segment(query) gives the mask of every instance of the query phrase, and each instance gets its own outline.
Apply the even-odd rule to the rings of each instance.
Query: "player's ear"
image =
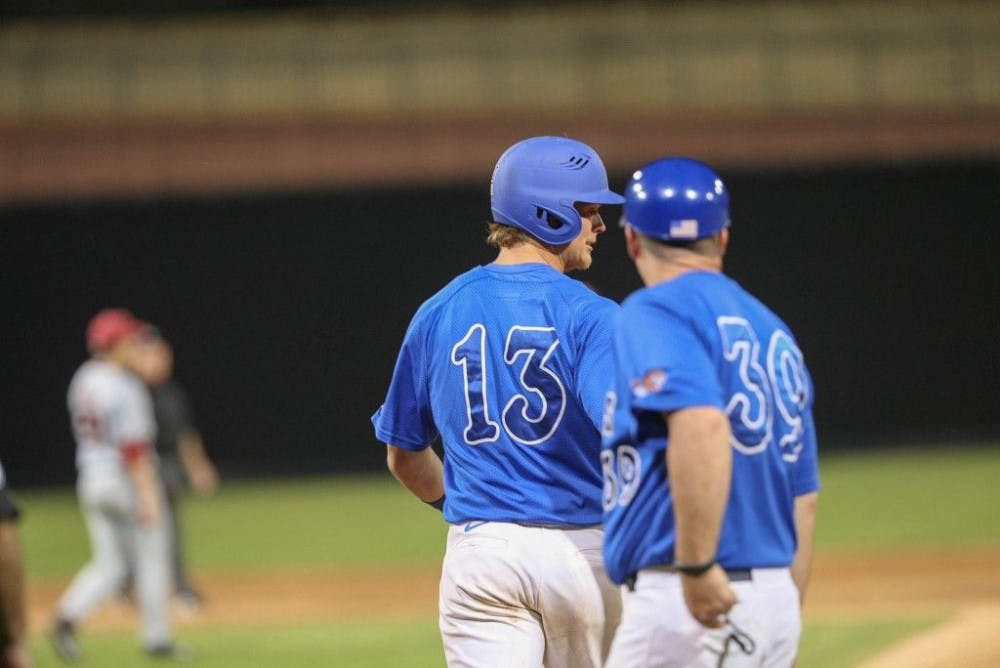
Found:
[[[635,261],[637,260],[641,253],[641,245],[640,245],[637,233],[631,225],[625,224],[624,227],[624,234],[627,254],[630,260]]]
[[[729,239],[729,228],[724,228],[717,233],[717,242],[719,250],[719,257],[725,257],[728,247]]]

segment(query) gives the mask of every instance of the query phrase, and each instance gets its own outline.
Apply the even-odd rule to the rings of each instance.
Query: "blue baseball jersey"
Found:
[[[378,440],[413,452],[427,448],[440,436],[444,447],[445,519],[451,523],[484,520],[544,525],[589,526],[601,523],[600,423],[607,381],[613,370],[611,326],[618,305],[545,264],[479,266],[459,276],[421,306],[406,332],[385,402],[372,418]]]
[[[794,497],[818,490],[817,444],[812,414],[813,386],[801,352],[786,323],[731,279],[718,272],[696,271],[638,291],[625,301],[614,322],[616,377],[607,397],[601,456],[604,476],[605,563],[612,581],[620,583],[644,567],[674,563],[675,527],[666,461],[669,436],[663,413],[691,407],[716,407],[728,415],[732,431],[733,460],[731,490],[722,528],[717,560],[725,568],[783,567],[790,565],[795,552]]]

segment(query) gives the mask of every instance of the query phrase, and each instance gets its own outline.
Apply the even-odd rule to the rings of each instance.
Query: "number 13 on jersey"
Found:
[[[504,348],[502,372],[520,362],[517,384],[521,391],[513,393],[499,413],[500,423],[491,414],[490,389],[499,385],[490,385],[488,375],[497,371],[489,367],[491,359],[487,346],[487,329],[482,323],[471,326],[463,338],[454,345],[451,355],[451,363],[462,367],[468,423],[464,431],[464,441],[472,446],[498,440],[502,429],[512,440],[527,445],[538,445],[553,436],[561,421],[566,407],[566,393],[565,384],[549,363],[560,342],[553,327],[512,326],[508,331]]]

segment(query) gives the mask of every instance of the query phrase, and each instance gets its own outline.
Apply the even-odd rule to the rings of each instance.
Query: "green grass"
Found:
[[[257,570],[278,567],[315,566],[437,566],[443,554],[446,528],[439,514],[414,499],[387,475],[259,482],[227,483],[215,497],[186,501],[183,515],[191,563],[195,569],[213,571]],[[30,576],[37,579],[70,574],[81,566],[89,547],[85,527],[72,492],[65,490],[49,490],[18,495],[26,514],[22,532]]]
[[[349,622],[311,623],[294,625],[274,625],[262,628],[188,629],[180,633],[181,642],[193,649],[193,660],[187,665],[215,668],[244,668],[260,666],[272,666],[284,668],[310,668],[316,666],[349,666],[353,668],[404,668],[441,667],[444,662],[436,621],[406,621],[360,620]],[[86,656],[81,666],[112,666],[126,668],[164,665],[164,661],[147,658],[141,651],[137,640],[129,633],[94,632],[81,635],[81,645]],[[38,668],[55,668],[63,665],[41,637],[35,637],[31,650]]]
[[[915,618],[869,618],[832,621],[828,620],[808,622],[804,628],[797,665],[809,668],[845,668],[912,634],[926,630],[943,620],[939,617],[919,617]]]
[[[1000,467],[1000,443],[989,447],[837,454],[821,458],[822,487],[817,525],[817,545],[818,549],[837,548],[893,549],[916,547],[952,547],[974,545],[1000,545],[1000,486],[996,480]]]
[[[446,528],[439,513],[416,500],[387,474],[383,476],[343,477],[290,482],[242,484],[229,487],[216,497],[187,507],[187,529],[192,536],[225,535],[226,541],[192,541],[192,557],[199,566],[209,569],[258,568],[279,565],[322,565],[437,566],[443,557]]]

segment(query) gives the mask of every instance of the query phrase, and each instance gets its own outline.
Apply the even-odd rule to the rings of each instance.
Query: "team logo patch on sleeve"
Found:
[[[637,398],[643,398],[649,395],[661,391],[667,380],[667,373],[661,369],[655,369],[648,372],[640,379],[632,379],[630,383],[633,394]]]

